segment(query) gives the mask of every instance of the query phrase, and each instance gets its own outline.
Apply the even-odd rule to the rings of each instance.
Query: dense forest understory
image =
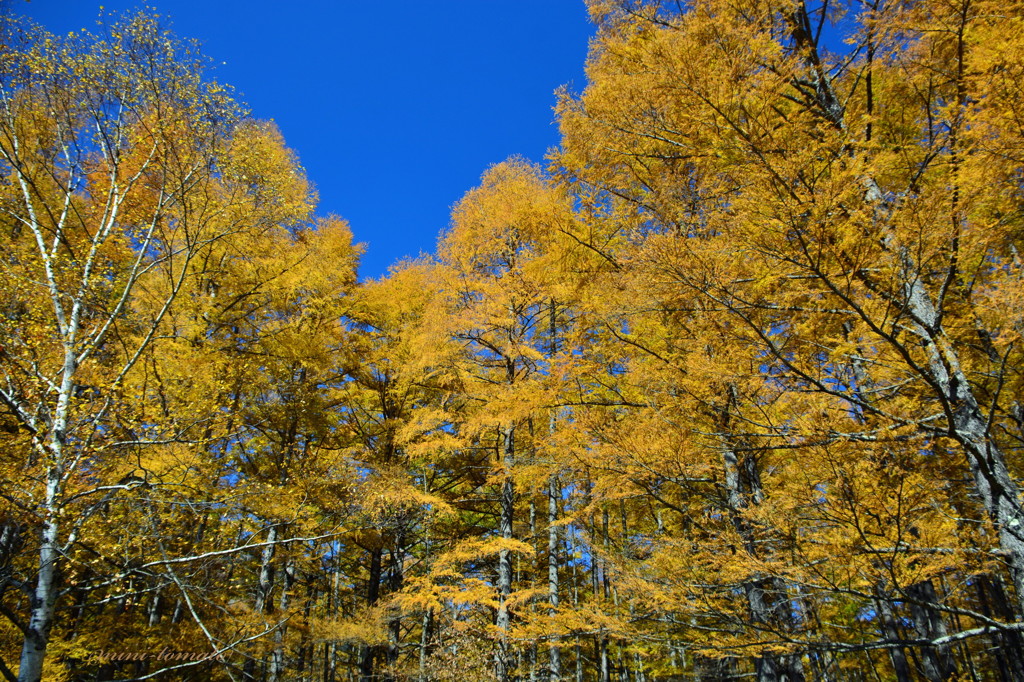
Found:
[[[357,280],[358,246],[343,219],[317,217],[313,188],[273,124],[253,120],[226,87],[204,78],[206,60],[145,13],[61,39],[5,17],[0,46],[0,432],[0,672],[8,682],[123,680],[339,681],[554,681],[1024,681],[1024,338],[1024,4],[1015,0],[691,0],[684,2],[589,0],[594,38],[583,93],[558,93],[561,142],[542,167],[517,157],[492,167],[454,209],[435,256],[398,264],[381,280]]]

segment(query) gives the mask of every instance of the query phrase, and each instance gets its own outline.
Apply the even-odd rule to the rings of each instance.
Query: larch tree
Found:
[[[359,568],[361,629],[359,671],[360,679],[399,679],[406,661],[400,660],[407,633],[420,627],[416,664],[422,671],[431,638],[431,622],[436,605],[424,594],[407,602],[407,582],[423,575],[432,550],[432,528],[439,518],[451,515],[447,498],[451,475],[446,448],[436,441],[424,448],[422,441],[436,432],[443,433],[444,421],[436,422],[434,416],[445,411],[439,406],[460,390],[450,371],[456,348],[429,317],[437,294],[432,263],[414,261],[395,266],[388,277],[364,283],[355,297],[355,307],[350,316],[348,347],[342,365],[347,381],[338,406],[342,422],[352,439],[347,455],[362,472],[360,515],[363,530],[350,536]]]
[[[469,192],[453,210],[452,227],[440,243],[440,276],[446,296],[446,333],[465,349],[458,369],[468,405],[459,434],[468,449],[494,455],[479,462],[491,471],[496,503],[494,538],[478,547],[479,552],[492,553],[496,560],[493,597],[496,677],[500,680],[514,679],[518,655],[513,640],[516,605],[533,597],[517,592],[517,566],[532,564],[536,550],[521,527],[523,495],[537,491],[532,476],[541,471],[536,464],[538,434],[548,430],[554,403],[550,380],[551,316],[553,291],[550,285],[553,260],[544,258],[551,236],[573,219],[568,197],[548,184],[536,167],[518,158],[494,166],[486,172],[479,187]],[[545,583],[549,580],[550,568],[545,569]]]
[[[759,426],[764,453],[790,451],[800,469],[778,479],[796,517],[840,547],[844,536],[860,538],[843,553],[860,571],[843,578],[818,572],[828,559],[804,543],[803,587],[821,589],[822,605],[836,604],[829,589],[851,591],[868,609],[874,593],[879,611],[911,602],[923,640],[948,643],[943,625],[929,630],[929,614],[971,607],[934,601],[929,582],[964,565],[983,570],[968,554],[984,536],[1020,595],[1019,483],[1009,454],[1016,446],[1014,317],[992,311],[1016,291],[1015,188],[1017,126],[1005,114],[1013,90],[1003,75],[1019,68],[1020,42],[1002,21],[1019,22],[1019,8],[978,2],[875,3],[812,8],[801,2],[705,3],[677,6],[660,3],[591,3],[602,29],[589,66],[590,85],[579,99],[565,98],[560,111],[565,141],[556,161],[565,181],[605,200],[609,236],[627,225],[637,247],[625,254],[676,289],[675,300],[695,302],[728,324],[732,362],[744,358],[793,412]],[[754,422],[738,413],[717,430],[725,439],[742,440]],[[844,28],[853,46],[848,57],[828,53],[823,42]],[[986,627],[1014,628],[974,612],[979,628],[963,630],[959,637],[983,636]],[[926,651],[928,678],[949,674],[941,653]],[[887,651],[899,652],[901,632],[881,633]],[[971,500],[955,492],[961,475],[973,482]],[[803,469],[803,486],[816,494],[797,494],[792,476]]]

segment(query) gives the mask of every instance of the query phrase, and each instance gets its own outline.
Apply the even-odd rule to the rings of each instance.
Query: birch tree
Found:
[[[283,149],[268,128],[238,125],[243,113],[219,84],[203,81],[204,63],[192,46],[174,39],[153,16],[137,15],[112,24],[101,38],[84,32],[61,38],[8,23],[0,59],[0,216],[10,246],[1,276],[7,310],[0,327],[0,402],[24,437],[21,470],[5,472],[4,497],[9,508],[30,521],[18,531],[37,552],[36,568],[20,585],[26,601],[11,611],[24,635],[18,680],[39,681],[56,611],[60,608],[60,578],[68,552],[90,532],[92,517],[115,497],[146,483],[146,473],[133,465],[127,453],[142,443],[193,439],[201,431],[203,416],[173,425],[153,421],[134,425],[130,438],[117,426],[119,416],[135,413],[132,401],[140,397],[129,387],[146,354],[167,337],[171,314],[182,295],[214,297],[217,277],[206,277],[207,290],[194,289],[221,241],[238,240],[305,219],[311,206],[311,192],[293,162]]]

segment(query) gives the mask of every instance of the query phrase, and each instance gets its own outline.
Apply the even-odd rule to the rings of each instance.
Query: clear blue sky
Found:
[[[448,226],[450,206],[477,183],[486,167],[517,153],[539,162],[559,138],[553,121],[554,89],[564,84],[581,91],[588,39],[594,33],[582,0],[392,0],[386,3],[361,0],[152,0],[146,3],[168,18],[178,36],[200,39],[205,54],[215,61],[215,78],[232,85],[257,118],[275,120],[320,192],[320,214],[338,214],[349,221],[358,240],[369,246],[360,269],[361,277],[379,277],[401,257],[434,251],[438,234]],[[117,14],[143,3],[119,0],[0,0],[3,10],[27,15],[56,34],[94,26],[101,7]]]

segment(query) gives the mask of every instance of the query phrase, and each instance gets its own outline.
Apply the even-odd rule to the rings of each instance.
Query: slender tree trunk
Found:
[[[368,606],[373,606],[378,602],[382,571],[382,557],[383,549],[379,544],[371,549],[369,572],[367,585],[366,602]],[[361,658],[359,668],[361,682],[373,682],[374,672],[375,647],[364,643],[361,648]]]
[[[285,672],[285,650],[284,641],[286,626],[282,625],[274,632],[274,648],[271,658],[269,682],[279,682]],[[294,581],[295,575],[294,563],[290,559],[285,566],[278,606],[278,612],[283,615],[287,611],[290,597],[290,589]]]
[[[744,516],[744,510],[761,502],[764,496],[757,463],[752,453],[747,453],[741,460],[729,444],[725,444],[722,449],[726,503],[733,526],[744,543],[744,552],[757,559],[758,553],[754,535],[754,530]],[[776,627],[787,631],[790,627],[785,586],[778,578],[756,575],[743,586],[753,622],[762,626]],[[758,682],[801,682],[805,679],[801,657],[796,655],[771,653],[763,650],[755,661],[755,668]],[[718,417],[724,434],[730,429],[731,414],[728,407]],[[731,406],[739,402],[735,387],[730,387],[727,403]]]
[[[889,642],[899,642],[905,639],[898,626],[896,616],[893,611],[890,596],[880,587],[877,591],[876,604],[879,627],[885,640]],[[893,646],[888,649],[891,662],[898,682],[912,682],[911,670],[903,646]]]
[[[261,615],[266,614],[271,607],[270,595],[273,588],[274,578],[273,562],[279,530],[277,525],[272,525],[267,534],[266,544],[262,549],[261,554],[260,571],[254,599],[254,612]],[[256,678],[255,672],[257,661],[255,657],[249,656],[243,665],[243,679],[247,682],[254,682]]]
[[[557,475],[552,475],[549,480],[548,491],[548,585],[549,613],[553,618],[557,613],[559,602],[559,562],[558,553],[559,537],[557,524],[558,508],[558,495],[560,491],[560,487]],[[559,639],[555,636],[551,637],[549,649],[549,681],[554,682],[561,679],[561,656]]]
[[[1018,631],[994,632],[989,638],[991,654],[999,671],[1001,682],[1024,682],[1024,639]],[[976,577],[976,588],[981,606],[981,613],[987,617],[993,617],[1008,621],[1012,619],[1013,612],[1012,605],[1007,598],[1001,581],[998,576],[982,574]],[[968,647],[967,654],[971,655]]]
[[[1004,454],[989,437],[989,427],[962,367],[957,353],[941,328],[941,322],[930,297],[917,277],[907,271],[908,282],[906,286],[907,308],[915,322],[915,331],[926,347],[928,354],[928,378],[947,411],[950,435],[962,445],[978,493],[989,516],[998,529],[1000,547],[1007,553],[1017,599],[1017,615],[1024,613],[1024,511],[1020,505],[1021,491],[1009,471]]]
[[[512,576],[511,552],[506,547],[499,550],[498,565],[498,605],[495,623],[499,631],[496,656],[496,668],[498,682],[508,682],[511,678],[511,659],[508,638],[511,619],[508,607],[508,600],[511,594]],[[510,426],[501,430],[500,444],[504,476],[501,492],[500,506],[499,533],[503,539],[513,539],[513,529],[515,493],[512,472],[514,464],[514,427]]]
[[[39,568],[30,602],[30,617],[24,636],[19,672],[19,682],[40,682],[43,665],[57,600],[58,560],[61,553],[59,515],[62,507],[65,446],[71,400],[75,388],[74,377],[77,370],[77,358],[74,346],[79,322],[80,301],[75,301],[64,337],[64,359],[58,397],[48,435],[49,439],[48,448],[36,441],[37,448],[47,459],[45,497],[43,506],[44,516],[40,535]],[[60,301],[53,301],[60,315]]]
[[[334,641],[325,643],[324,654],[324,667],[323,682],[336,682],[336,677],[338,654],[337,645]],[[337,556],[335,553],[334,564],[331,576],[331,586],[330,599],[328,609],[328,615],[335,618],[338,612],[339,588],[339,571],[337,563]]]
[[[694,672],[695,678],[701,682],[727,682],[725,681],[736,679],[736,659],[731,657],[721,658],[710,658],[702,656],[694,656],[693,659]]]
[[[601,600],[608,602],[611,592],[607,558],[610,553],[609,522],[609,515],[606,507],[602,507],[601,526],[602,546],[604,557],[598,561],[599,571],[599,581],[601,592]],[[611,676],[609,654],[609,640],[604,628],[600,628],[598,638],[599,682],[611,682]]]
[[[59,525],[56,513],[60,484],[59,470],[52,468],[49,473],[47,483],[46,516],[43,521],[39,554],[39,570],[30,603],[30,617],[24,639],[20,662],[18,682],[40,682],[57,596],[57,563],[59,555]]]
[[[391,565],[389,575],[389,588],[392,593],[398,592],[402,587],[404,580],[404,570],[403,566],[404,556],[404,538],[401,533],[391,554]],[[387,661],[389,668],[387,679],[392,679],[392,672],[397,665],[401,640],[401,617],[399,613],[395,613],[389,620],[388,626],[389,632],[389,637],[387,655]]]
[[[584,672],[583,649],[580,637],[577,634],[575,646],[575,678],[576,682],[584,682]]]
[[[583,682],[584,677],[583,654],[583,649],[580,635],[576,634],[573,648],[575,656],[575,682]],[[574,607],[578,607],[579,603],[579,582],[580,578],[577,571],[576,562],[571,562],[572,583],[572,602]],[[572,534],[572,553],[579,549],[579,545],[577,537],[575,533]]]
[[[549,615],[553,618],[557,615],[559,600],[559,536],[557,524],[558,516],[558,499],[561,491],[557,472],[551,474],[548,483],[548,535],[547,552]],[[550,640],[549,649],[548,678],[550,682],[555,682],[561,679],[561,654],[559,638],[553,635]],[[555,299],[551,298],[549,304],[549,337],[548,360],[553,361],[558,350],[557,304]],[[549,423],[549,430],[552,435],[556,430],[556,413],[552,411]]]
[[[639,653],[634,653],[635,667],[635,677],[637,682],[646,682],[646,677],[643,660]]]
[[[607,637],[603,628],[599,628],[598,634],[595,643],[596,652],[595,652],[598,665],[598,678],[599,682],[610,682],[610,676],[607,641]]]
[[[419,667],[418,682],[428,682],[427,674],[426,670],[433,617],[433,609],[429,608],[424,611],[422,619],[419,652]]]
[[[530,535],[534,548],[534,558],[530,563],[529,587],[531,591],[536,590],[536,578],[539,568],[536,560],[541,556],[540,539],[537,529],[537,507],[535,499],[530,499],[529,506],[529,519]],[[537,682],[539,673],[538,666],[538,646],[537,639],[533,638],[529,645],[527,654],[529,670],[528,676],[529,682]],[[536,613],[536,606],[532,600],[529,607],[531,613]],[[522,580],[521,571],[517,576],[517,580]],[[523,563],[521,559],[516,564],[521,567]],[[531,422],[531,435],[532,433],[532,420]]]
[[[941,612],[935,607],[939,601],[933,582],[928,580],[909,587],[906,591],[911,600],[909,604],[916,632],[923,639],[934,640],[944,637],[948,634],[947,628]],[[927,646],[922,647],[921,656],[921,672],[929,682],[943,682],[956,675],[956,667],[949,645],[939,647]]]
[[[310,637],[310,617],[313,611],[314,605],[317,600],[319,590],[307,574],[308,588],[303,610],[303,618],[298,647],[298,654],[297,671],[300,675],[300,682],[311,682],[315,663],[315,646]]]
[[[160,619],[161,589],[156,589],[150,598],[147,607],[147,625],[151,628],[156,626]]]

